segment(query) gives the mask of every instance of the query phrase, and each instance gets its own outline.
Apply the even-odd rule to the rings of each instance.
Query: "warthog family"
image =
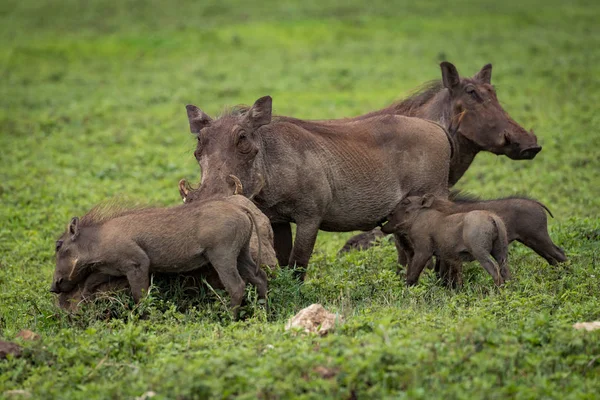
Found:
[[[460,124],[456,130],[450,130],[456,147],[450,164],[448,184],[454,186],[470,166],[479,152],[484,151],[499,155],[504,155],[514,160],[531,160],[543,149],[538,145],[536,135],[527,131],[514,121],[501,106],[496,96],[496,92],[491,83],[492,65],[487,64],[471,78],[460,77],[454,65],[447,62],[441,63],[442,79],[428,84],[420,91],[404,100],[383,109],[353,118],[362,119],[384,114],[406,115],[435,121],[448,128],[458,116],[462,116]],[[350,239],[341,251],[369,248],[377,238],[383,236],[379,230],[358,235]]]
[[[518,196],[491,200],[483,200],[475,196],[463,194],[457,191],[452,191],[450,195],[451,203],[446,202],[444,206],[447,212],[456,213],[463,213],[471,211],[480,210],[491,212],[499,216],[503,221],[507,230],[508,243],[517,241],[529,247],[546,260],[549,264],[554,265],[567,260],[564,251],[553,242],[548,233],[547,218],[546,214],[552,215],[549,209],[543,204],[536,200]],[[351,238],[341,250],[343,252],[353,249],[362,249],[370,247],[377,239],[382,237],[386,234],[380,230],[373,230]],[[447,283],[454,283],[459,277],[446,268],[445,264],[438,259],[436,263],[436,269],[442,279]],[[434,206],[441,206],[437,198],[434,202]]]
[[[407,280],[408,285],[415,285],[423,269],[434,254],[445,261],[458,267],[465,261],[477,260],[492,277],[497,285],[503,284],[505,280],[511,278],[507,264],[508,242],[506,229],[504,223],[496,214],[486,211],[477,210],[461,213],[453,213],[451,202],[439,199],[434,203],[435,197],[431,195],[411,196],[401,201],[389,218],[389,222],[381,228],[384,233],[399,233],[407,236],[410,246]]]
[[[190,129],[197,137],[195,156],[202,170],[202,182],[198,195],[203,198],[221,197],[229,190],[226,181],[227,176],[234,175],[240,179],[246,194],[253,193],[262,185],[254,199],[260,210],[268,216],[274,228],[276,253],[280,264],[300,267],[299,276],[303,278],[319,230],[334,231],[368,230],[382,223],[398,202],[407,195],[431,193],[447,197],[447,184],[452,145],[447,132],[438,124],[421,119],[394,115],[382,115],[354,121],[324,122],[306,121],[288,117],[272,117],[272,99],[267,96],[257,100],[252,107],[236,109],[214,120],[195,106],[187,105]],[[290,221],[297,224],[296,237],[292,250],[288,246],[291,242]]]
[[[267,279],[259,265],[290,265],[303,280],[319,230],[342,232],[357,230],[369,231],[351,239],[342,250],[370,246],[375,238],[394,233],[400,263],[408,262],[407,284],[415,284],[428,261],[435,255],[437,272],[447,280],[458,274],[463,261],[478,260],[498,286],[511,277],[507,263],[507,243],[518,239],[553,264],[567,260],[563,251],[551,241],[547,231],[546,206],[534,200],[513,198],[485,201],[454,195],[448,200],[449,190],[464,174],[479,152],[485,151],[517,160],[532,160],[541,150],[534,132],[525,130],[501,107],[491,82],[492,67],[489,63],[471,78],[461,77],[452,63],[442,62],[442,81],[430,83],[413,96],[380,110],[350,118],[314,121],[273,115],[271,96],[260,97],[251,107],[237,106],[214,120],[193,104],[186,106],[189,127],[198,140],[194,154],[201,171],[201,184],[195,190],[183,179],[179,185],[183,206],[102,212],[97,207],[80,219],[74,218],[56,245],[56,268],[51,290],[61,294],[60,301],[84,299],[104,290],[129,286],[136,302],[148,291],[150,273],[208,273],[216,286],[222,285],[229,293],[234,311],[240,306],[247,282],[256,285],[260,299],[267,296]],[[296,224],[296,237],[292,244],[291,222]]]

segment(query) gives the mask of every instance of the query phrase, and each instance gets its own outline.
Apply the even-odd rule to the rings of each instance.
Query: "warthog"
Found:
[[[93,272],[84,280],[79,282],[75,288],[68,292],[62,292],[58,294],[57,303],[59,307],[66,311],[75,312],[82,301],[90,301],[102,295],[111,295],[120,291],[125,291],[131,293],[127,277],[121,276],[116,277],[97,272]],[[171,279],[175,275],[185,290],[195,290],[202,285],[204,281],[214,289],[225,289],[212,265],[207,265],[198,269],[186,273],[170,274],[157,273],[153,274],[154,282]]]
[[[126,277],[116,277],[97,272],[93,272],[81,281],[71,290],[58,293],[58,297],[57,302],[60,308],[67,311],[74,312],[82,301],[87,300],[91,300],[95,298],[97,294],[101,293],[116,292],[122,290],[129,290],[129,285]]]
[[[518,241],[530,248],[547,261],[551,265],[566,261],[567,257],[562,249],[554,244],[548,232],[546,211],[552,218],[553,216],[549,209],[539,201],[523,197],[511,197],[499,199],[485,200],[458,192],[452,192],[451,197],[451,210],[457,213],[462,213],[477,210],[483,210],[492,212],[500,217],[505,224],[509,242]]]
[[[246,282],[250,282],[257,287],[260,298],[265,299],[267,291],[266,275],[254,262],[250,256],[249,247],[250,237],[255,225],[251,211],[228,202],[215,200],[191,206],[184,205],[168,208],[152,208],[133,210],[103,210],[97,207],[80,219],[76,217],[71,220],[66,231],[56,243],[56,266],[51,291],[56,293],[69,292],[94,272],[98,272],[98,282],[87,282],[83,295],[94,292],[96,286],[105,282],[102,274],[116,277],[126,276],[134,299],[137,303],[148,290],[151,272],[166,272],[175,273],[192,271],[211,263],[231,298],[231,305],[236,315],[243,298]]]
[[[268,219],[249,199],[240,195],[225,197],[224,200],[248,209],[252,214],[256,223],[256,229],[252,233],[250,241],[250,254],[256,264],[266,265],[270,268],[276,267],[277,263],[273,246],[273,232]],[[62,309],[74,312],[82,301],[93,300],[97,295],[124,290],[130,292],[127,277],[117,277],[95,272],[78,284],[76,288],[68,292],[61,292],[58,297],[58,304]],[[189,272],[174,274],[168,274],[154,273],[154,282],[170,279],[170,275],[176,275],[185,289],[195,289],[204,281],[214,289],[225,289],[212,265],[208,264],[201,268]],[[183,201],[187,204],[196,199],[196,191],[184,180],[180,180],[179,189]],[[236,186],[236,190],[234,194],[241,193],[240,184],[236,177],[231,177]],[[259,239],[255,231],[260,233]]]
[[[388,114],[413,116],[438,122],[445,127],[449,127],[453,120],[462,115],[460,125],[453,135],[455,143],[455,151],[450,164],[449,186],[453,186],[464,174],[480,151],[487,151],[499,155],[505,155],[514,160],[531,160],[542,150],[533,131],[528,132],[512,119],[499,103],[494,88],[491,84],[492,64],[487,64],[471,78],[460,77],[455,67],[450,62],[441,62],[442,80],[426,84],[422,90],[404,100],[377,111],[349,119],[353,120]],[[362,249],[370,247],[381,234],[379,230],[360,234],[350,239],[342,249],[342,253],[351,249]]]
[[[492,277],[496,285],[502,285],[506,279],[510,279],[510,273],[507,264],[508,242],[506,229],[502,219],[493,213],[479,210],[462,213],[452,213],[451,209],[452,205],[449,201],[439,200],[434,204],[434,196],[429,194],[424,196],[411,196],[401,201],[389,218],[387,224],[382,227],[383,233],[400,233],[406,235],[412,247],[407,274],[407,285],[415,285],[423,269],[434,254],[453,265],[459,266],[465,261],[477,260]]]
[[[319,229],[333,231],[370,230],[382,223],[398,202],[407,195],[431,193],[441,196],[447,196],[448,171],[451,153],[451,144],[447,132],[438,124],[420,119],[393,115],[383,115],[368,119],[339,123],[306,121],[282,116],[272,118],[272,99],[268,96],[257,100],[252,107],[237,108],[214,120],[192,104],[187,106],[190,129],[198,138],[195,156],[202,170],[202,183],[199,189],[199,198],[227,195],[228,188],[224,181],[228,175],[236,175],[243,184],[244,194],[254,193],[260,185],[265,184],[255,197],[255,202],[273,224],[278,264],[300,267],[298,275],[302,278],[312,252]],[[290,221],[298,224],[294,245],[290,252],[291,238]]]
[[[244,207],[251,212],[257,225],[256,233],[253,232],[250,241],[250,253],[255,262],[273,268],[277,267],[277,260],[273,246],[274,236],[272,228],[269,220],[256,206],[251,200],[254,196],[252,195],[248,198],[243,196],[243,186],[237,177],[231,175],[230,179],[234,182],[235,186],[234,194],[223,198],[222,200]],[[193,189],[187,181],[183,179],[179,183],[179,191],[184,203],[189,204],[193,202],[195,204],[201,200],[198,195],[199,189]],[[261,248],[260,261],[258,251]]]
[[[454,213],[463,213],[476,210],[483,210],[492,212],[500,217],[503,221],[507,230],[507,235],[509,243],[516,240],[530,248],[543,258],[551,265],[567,261],[564,251],[553,242],[548,233],[546,212],[553,217],[549,209],[543,204],[536,200],[523,197],[512,197],[489,200],[483,200],[477,197],[463,194],[457,191],[452,191],[450,195],[451,204],[450,211]],[[342,250],[347,252],[350,248],[367,248],[371,242],[386,235],[378,229],[376,229],[356,236],[350,240]],[[451,284],[455,283],[459,277],[454,276],[459,271],[450,271],[437,259],[436,264],[436,270],[444,281]],[[434,200],[434,208],[438,201]]]
[[[507,232],[508,242],[518,241],[530,248],[546,260],[551,265],[566,261],[567,257],[562,249],[554,244],[548,233],[546,212],[553,217],[549,209],[543,204],[536,200],[522,197],[513,197],[490,200],[482,200],[474,196],[466,195],[454,190],[450,197],[452,203],[434,201],[434,206],[446,207],[450,213],[463,213],[476,210],[482,210],[492,212],[500,217],[504,222]],[[454,284],[460,281],[460,271],[450,269],[443,260],[436,259],[436,271],[446,284]]]

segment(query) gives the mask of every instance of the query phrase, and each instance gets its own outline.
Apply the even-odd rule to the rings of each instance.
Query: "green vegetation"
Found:
[[[156,399],[229,398],[532,398],[596,398],[600,392],[600,332],[580,332],[570,327],[574,322],[600,320],[600,113],[600,4],[596,1],[491,1],[476,4],[468,1],[344,1],[337,4],[312,0],[289,3],[263,0],[260,7],[237,1],[144,2],[104,0],[76,1],[6,0],[0,6],[0,339],[12,341],[21,329],[31,329],[42,337],[37,342],[20,342],[26,348],[24,358],[0,361],[0,398],[8,390],[25,389],[35,398],[132,398],[153,390]],[[425,81],[440,78],[438,63],[443,60],[454,62],[462,74],[471,75],[487,62],[494,64],[493,80],[505,109],[524,126],[534,128],[544,149],[533,161],[515,161],[482,153],[457,187],[489,198],[524,192],[548,204],[556,218],[550,222],[551,237],[568,252],[568,264],[552,268],[526,247],[516,243],[511,246],[510,263],[515,279],[501,289],[493,287],[490,277],[475,264],[465,269],[465,287],[455,291],[443,288],[428,270],[417,287],[407,289],[395,274],[395,251],[392,243],[339,257],[335,253],[352,233],[320,234],[306,284],[299,286],[286,270],[272,275],[269,314],[255,304],[255,294],[251,290],[244,320],[234,323],[217,296],[210,292],[185,297],[175,283],[160,285],[136,308],[127,297],[116,297],[85,306],[79,315],[69,316],[59,310],[49,289],[54,263],[54,242],[72,216],[82,214],[95,204],[112,197],[145,204],[171,205],[180,203],[176,182],[183,177],[197,182],[200,174],[192,154],[195,144],[188,128],[184,105],[192,102],[213,116],[228,105],[251,102],[270,93],[277,113],[306,118],[329,118],[355,115],[385,106]],[[323,338],[298,336],[283,331],[285,320],[314,301],[346,317],[336,333]]]

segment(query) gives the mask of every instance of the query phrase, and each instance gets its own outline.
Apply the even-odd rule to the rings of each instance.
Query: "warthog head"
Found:
[[[190,105],[186,106],[191,132],[197,136],[197,147],[194,154],[202,170],[202,184],[198,190],[198,198],[207,199],[211,197],[231,195],[230,175],[236,176],[238,180],[244,183],[241,194],[248,196],[252,193],[258,193],[263,182],[257,161],[257,155],[264,146],[269,145],[262,142],[256,131],[262,126],[270,123],[272,114],[272,100],[270,96],[265,96],[257,100],[252,107],[238,108],[220,118],[213,120],[196,106]]]
[[[443,85],[450,92],[451,108],[454,115],[464,112],[460,125],[459,132],[482,150],[486,150],[498,155],[505,155],[512,159],[532,159],[541,151],[542,147],[538,145],[536,136],[532,131],[528,132],[510,117],[497,100],[495,88],[491,85],[492,65],[488,63],[476,74],[471,78],[461,78],[454,65],[448,62],[441,63]]]
[[[387,233],[392,233],[408,229],[414,221],[414,219],[420,210],[424,208],[430,208],[433,204],[435,197],[429,193],[423,196],[410,196],[405,198],[397,205],[392,214],[388,218],[388,223],[382,227],[382,232]]]
[[[81,231],[78,217],[74,217],[70,222],[65,233],[60,238],[56,243],[56,267],[50,291],[56,293],[69,292],[75,288],[79,282],[85,278],[78,263],[81,259],[81,246],[79,242]]]

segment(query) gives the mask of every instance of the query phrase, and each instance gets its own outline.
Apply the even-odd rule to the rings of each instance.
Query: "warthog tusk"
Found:
[[[228,177],[234,182],[235,186],[234,196],[235,195],[243,195],[243,186],[239,178],[234,175],[229,175]]]
[[[70,282],[72,280],[73,272],[74,274],[75,270],[78,260],[78,258],[74,258],[72,264],[72,268],[71,270],[68,278]]]
[[[181,197],[182,197],[183,203],[185,203],[190,190],[190,186],[186,179],[181,179],[179,182],[179,189]]]

